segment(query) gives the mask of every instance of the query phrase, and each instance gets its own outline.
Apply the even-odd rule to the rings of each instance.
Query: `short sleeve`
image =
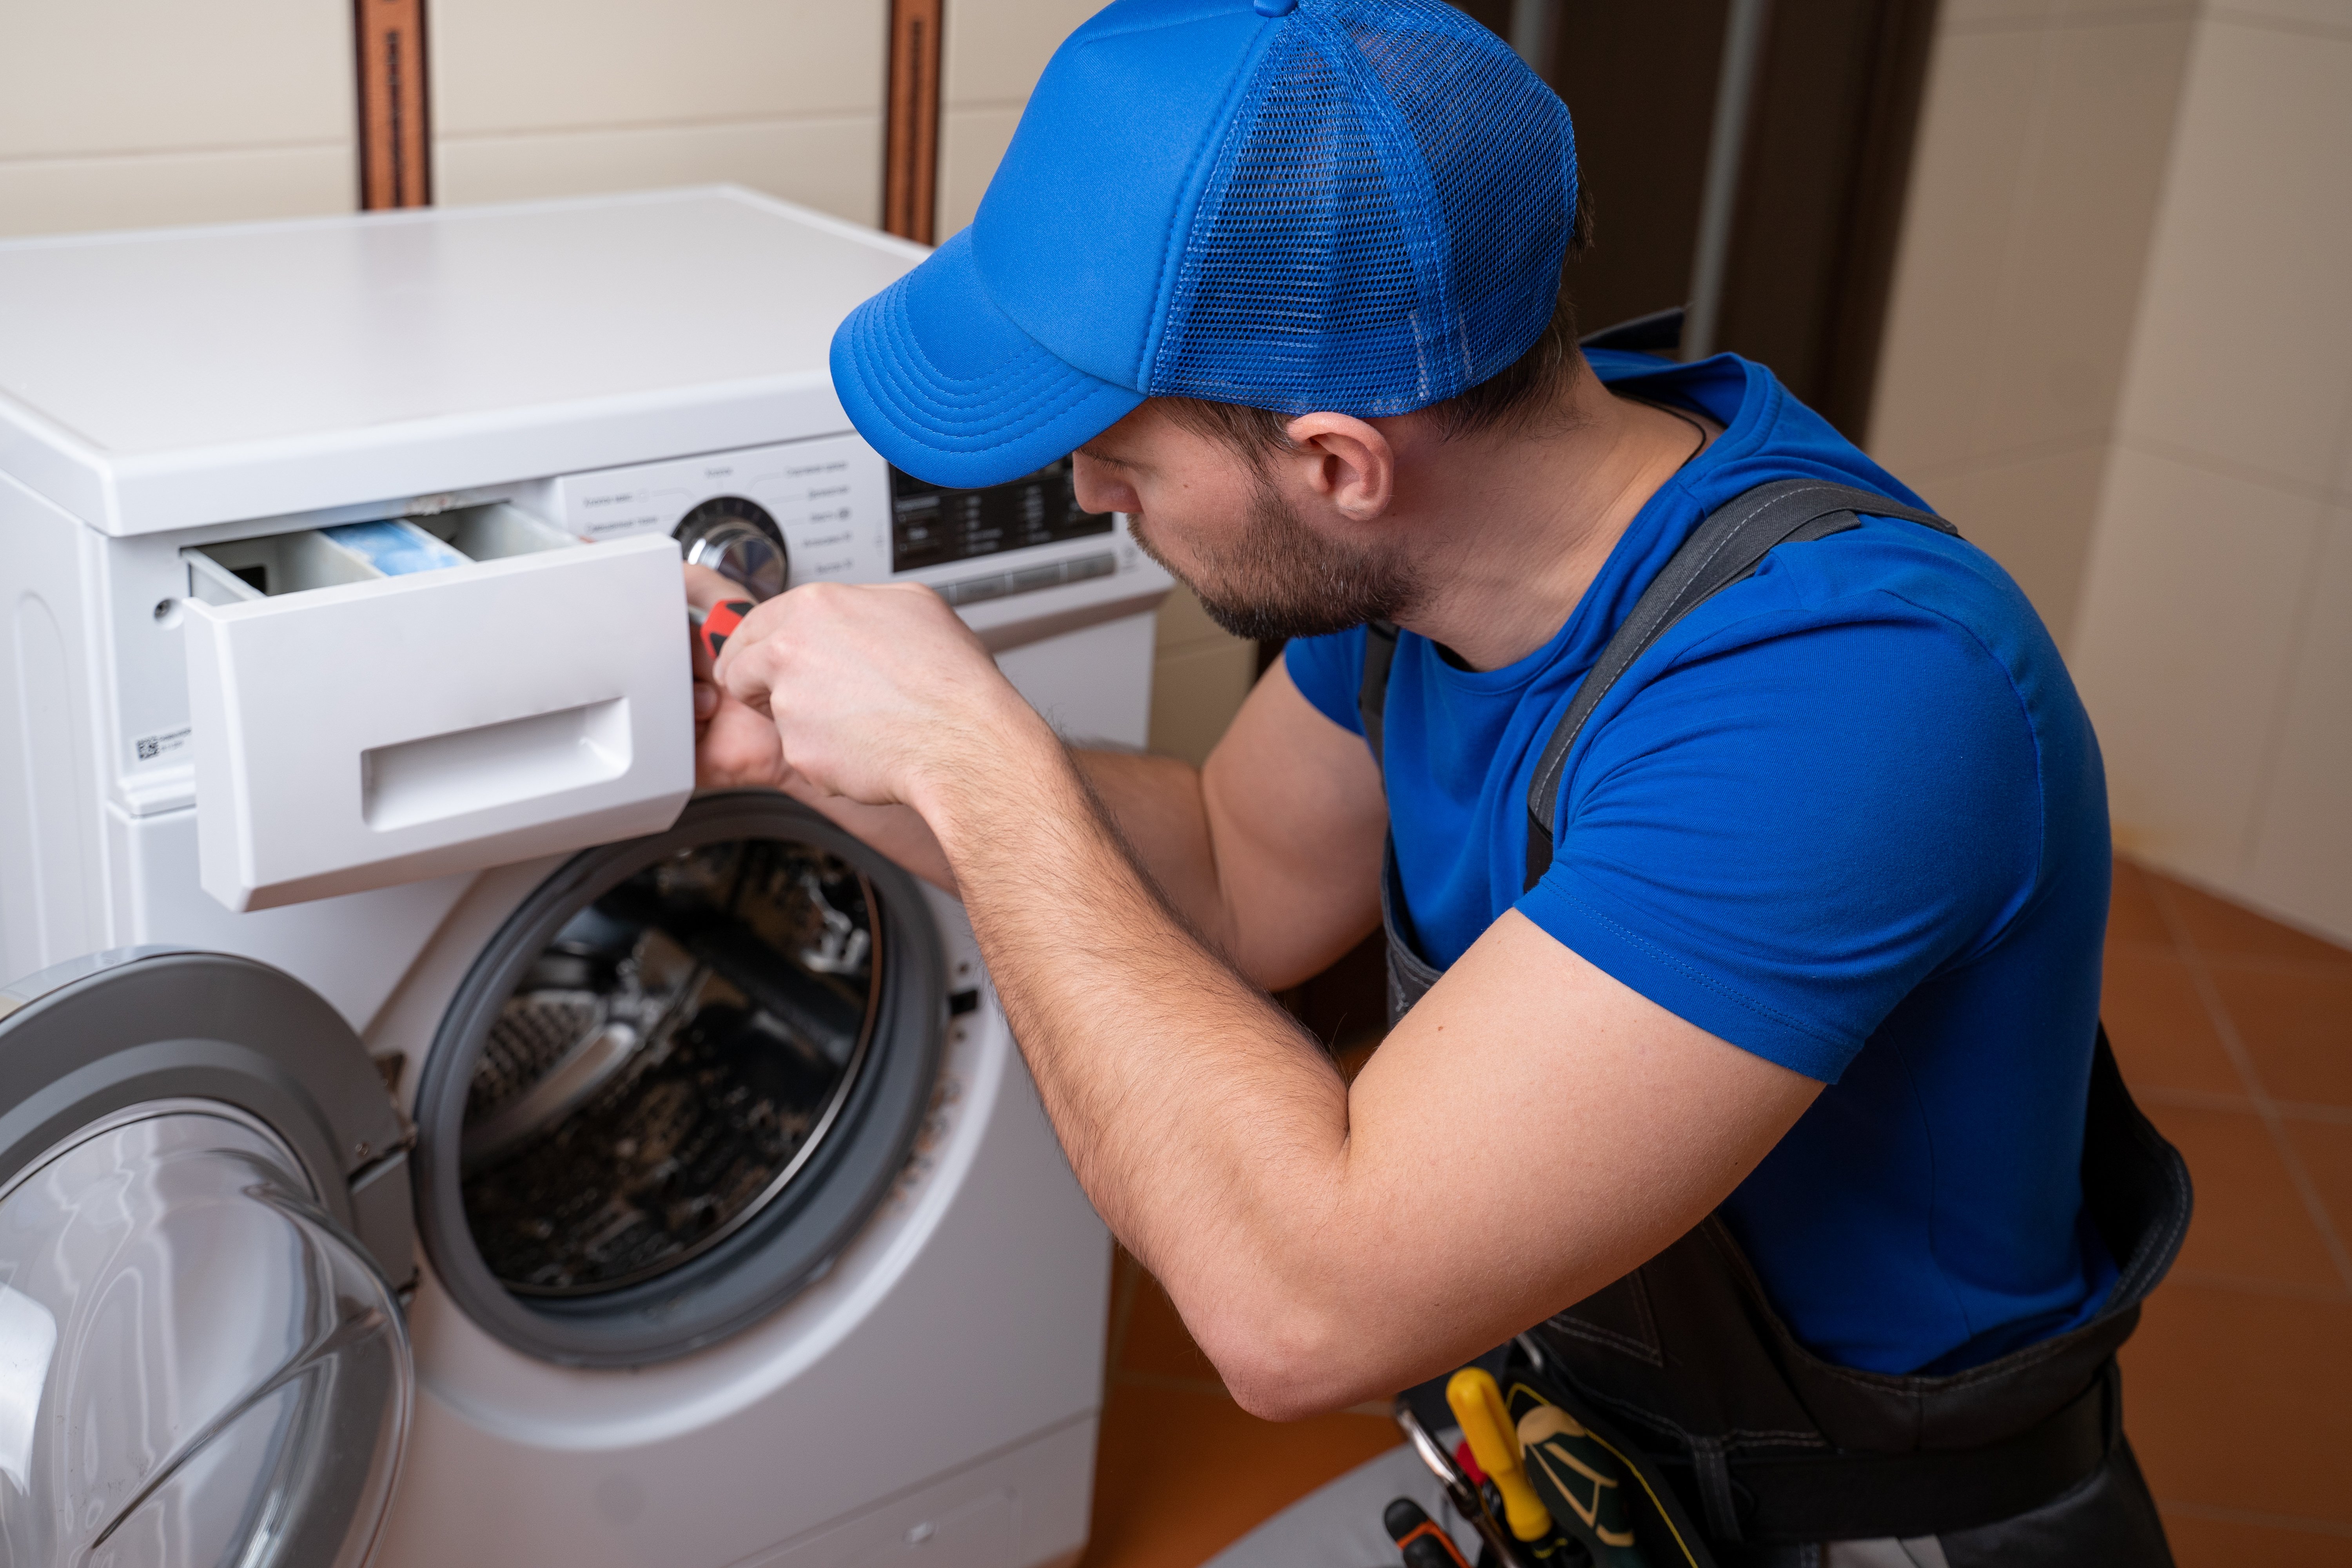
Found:
[[[1362,680],[1366,632],[1361,626],[1327,636],[1289,640],[1284,650],[1285,666],[1294,685],[1313,707],[1350,733],[1364,732],[1358,704]]]
[[[1795,1071],[1832,1082],[1893,1009],[1939,969],[1988,942],[2030,898],[2042,859],[2043,809],[2033,726],[2005,667],[1964,626],[1885,593],[1830,616],[1779,609],[1704,633],[1636,690],[1611,692],[1562,792],[1562,831],[1554,865],[1516,907],[1574,952],[1687,1021]]]

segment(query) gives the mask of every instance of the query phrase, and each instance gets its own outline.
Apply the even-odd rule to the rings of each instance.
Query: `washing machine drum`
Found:
[[[821,1275],[887,1194],[919,1128],[936,1075],[947,1014],[938,931],[911,878],[803,807],[773,794],[737,792],[697,799],[670,833],[582,853],[540,888],[489,944],[455,998],[428,1057],[417,1094],[419,1213],[427,1256],[448,1293],[489,1331],[533,1355],[578,1365],[638,1364],[696,1349],[757,1320]]]
[[[0,1563],[173,1567],[194,1563],[358,1566],[371,1551],[391,1495],[413,1399],[412,1363],[394,1285],[414,1268],[401,1123],[379,1077],[348,1026],[321,999],[285,974],[243,959],[167,950],[130,950],[89,957],[0,989]]]

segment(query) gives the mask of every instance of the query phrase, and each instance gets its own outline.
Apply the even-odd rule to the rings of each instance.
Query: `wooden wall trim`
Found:
[[[354,0],[354,33],[358,78],[360,205],[364,210],[425,205],[432,201],[425,0]]]
[[[924,244],[935,243],[940,130],[941,38],[944,0],[893,0],[890,7],[882,226],[889,233]]]

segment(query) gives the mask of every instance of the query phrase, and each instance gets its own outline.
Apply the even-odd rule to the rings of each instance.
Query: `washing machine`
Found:
[[[824,369],[834,324],[923,254],[914,247],[744,191],[714,190],[0,244],[0,1562],[18,1563],[745,1568],[891,1563],[1014,1568],[1073,1558],[1085,1542],[1101,1376],[1108,1240],[1061,1157],[957,903],[780,795],[695,791],[682,556],[765,594],[806,581],[929,583],[955,604],[1029,700],[1073,738],[1140,746],[1147,726],[1154,608],[1170,584],[1114,518],[1079,510],[1066,464],[985,491],[944,490],[893,470],[850,430]]]

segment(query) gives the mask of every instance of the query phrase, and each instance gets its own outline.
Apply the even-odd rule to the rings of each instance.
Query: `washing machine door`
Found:
[[[357,1233],[352,1176],[364,1191],[399,1164],[400,1121],[357,1039],[330,1006],[285,974],[243,960],[199,953],[134,950],[89,958],[0,990],[0,1564],[174,1568],[194,1564],[358,1568],[370,1554],[390,1500],[413,1404],[413,1372],[398,1298],[385,1268]],[[369,1220],[381,1247],[392,1233],[379,1214]]]

